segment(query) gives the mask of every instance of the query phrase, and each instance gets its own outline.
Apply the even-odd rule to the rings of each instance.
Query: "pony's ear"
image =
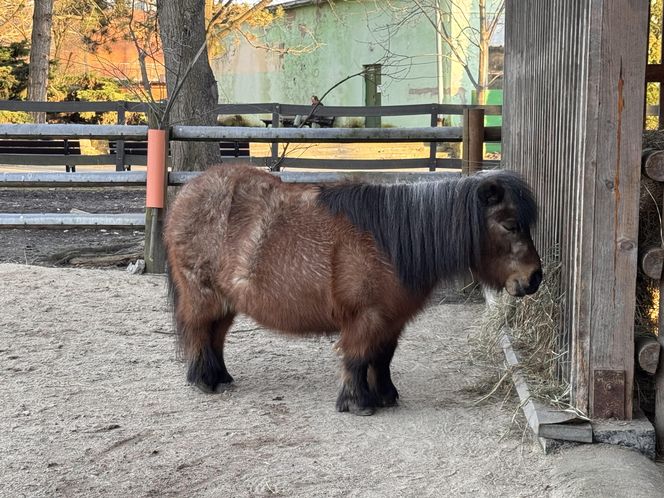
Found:
[[[479,198],[483,205],[488,206],[492,206],[500,203],[503,199],[505,192],[504,187],[498,183],[492,180],[486,180],[479,186],[478,193]]]

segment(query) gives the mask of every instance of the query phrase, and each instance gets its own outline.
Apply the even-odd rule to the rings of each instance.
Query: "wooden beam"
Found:
[[[589,9],[588,74],[587,120],[583,137],[585,148],[583,187],[584,195],[581,228],[584,237],[579,264],[581,272],[577,281],[576,298],[583,303],[580,310],[579,328],[588,328],[580,332],[588,335],[586,345],[588,349],[581,352],[588,374],[588,413],[594,418],[622,418],[631,420],[633,411],[634,337],[635,290],[638,259],[638,227],[641,171],[632,166],[640,162],[643,109],[645,97],[643,79],[647,46],[648,2],[635,3],[630,0],[587,0]]]
[[[417,142],[440,141],[461,141],[461,127],[419,128],[256,128],[234,127],[196,126],[173,126],[171,134],[171,140],[191,141],[213,141],[234,140],[256,142],[326,143],[333,142],[351,143],[356,142]]]
[[[447,178],[458,178],[461,173],[446,171],[426,172],[314,172],[284,171],[286,172],[275,172],[274,175],[280,178],[285,182],[300,183],[327,183],[350,182],[387,183],[411,183],[427,181],[441,180]],[[199,172],[169,172],[169,185],[174,186],[184,184],[201,173]]]
[[[660,64],[646,64],[646,72],[645,74],[646,82],[657,82],[664,83],[664,65]]]
[[[592,427],[588,421],[580,418],[575,414],[565,410],[560,410],[549,407],[533,398],[529,390],[526,380],[520,370],[518,357],[512,346],[508,331],[504,329],[501,334],[500,341],[507,363],[510,367],[513,381],[521,402],[521,407],[528,423],[534,434],[539,437],[562,440],[592,443]]]
[[[116,155],[109,154],[99,155],[73,155],[53,154],[0,154],[0,164],[7,165],[23,165],[46,166],[52,166],[69,164],[78,165],[111,165],[116,164]],[[129,154],[124,155],[124,163],[132,165],[146,165],[146,160],[145,156]]]

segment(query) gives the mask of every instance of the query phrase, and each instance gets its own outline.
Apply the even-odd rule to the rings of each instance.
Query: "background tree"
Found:
[[[28,44],[30,36],[33,11],[26,0],[0,0],[0,44],[6,46],[12,43],[21,42]]]
[[[390,27],[391,31],[401,29],[416,18],[430,24],[438,35],[441,52],[447,52],[445,56],[451,63],[461,67],[475,91],[477,104],[485,104],[488,90],[494,80],[503,74],[492,75],[489,70],[491,41],[504,20],[504,0],[412,0],[412,2],[394,3],[387,3],[401,21]],[[384,45],[389,49],[389,43]]]
[[[34,0],[34,7],[30,51],[29,68],[28,95],[28,100],[33,101],[43,101],[47,100],[47,92],[49,65],[51,42],[51,31],[53,16],[53,0]],[[33,118],[36,123],[45,123],[46,119],[46,113],[34,113]]]
[[[161,119],[161,126],[178,124],[215,125],[217,116],[214,108],[218,102],[217,84],[209,62],[207,45],[209,32],[214,31],[216,37],[223,37],[238,29],[256,13],[262,11],[270,4],[272,0],[263,0],[252,6],[246,4],[236,5],[230,0],[219,4],[209,22],[206,23],[206,4],[211,7],[206,0],[186,0],[175,2],[164,0],[157,0],[157,15],[166,71],[166,78],[168,101],[165,112]],[[174,170],[202,170],[213,164],[221,163],[219,147],[217,143],[203,142],[174,142],[171,146],[172,166]]]

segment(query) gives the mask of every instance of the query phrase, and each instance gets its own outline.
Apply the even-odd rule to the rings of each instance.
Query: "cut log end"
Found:
[[[635,354],[637,363],[642,370],[650,374],[655,374],[658,366],[661,347],[657,339],[654,335],[640,335],[635,338]]]
[[[662,271],[664,260],[664,248],[660,247],[651,247],[644,251],[641,258],[641,267],[643,272],[649,277],[658,281],[662,276]]]
[[[644,174],[655,181],[664,182],[664,151],[658,150],[648,150],[644,152],[642,159],[642,170]]]

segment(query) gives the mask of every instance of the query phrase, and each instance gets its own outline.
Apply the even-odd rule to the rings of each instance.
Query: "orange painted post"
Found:
[[[148,133],[147,170],[146,205],[147,208],[164,208],[165,202],[166,176],[166,130],[150,129]]]
[[[147,273],[165,273],[165,251],[162,238],[166,200],[167,178],[168,131],[159,129],[148,129],[146,204],[145,243],[144,251],[146,268]]]

